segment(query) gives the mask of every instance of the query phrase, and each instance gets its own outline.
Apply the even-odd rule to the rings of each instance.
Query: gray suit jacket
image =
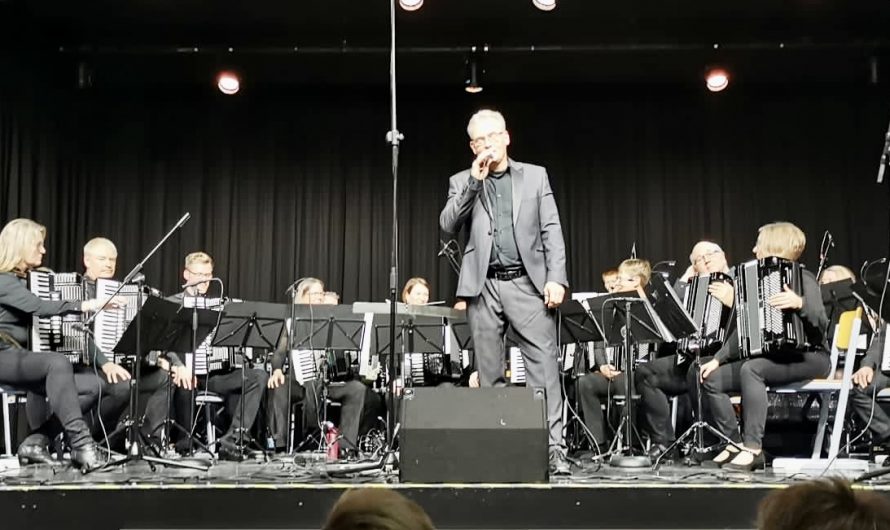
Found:
[[[565,245],[558,212],[545,168],[535,165],[518,162],[511,159],[509,163],[512,186],[514,235],[522,262],[531,280],[539,292],[543,294],[544,283],[551,281],[567,286]],[[465,224],[469,228],[469,238],[463,254],[461,270],[456,293],[458,297],[474,297],[479,295],[487,275],[493,238],[490,212],[490,208],[485,200],[482,182],[472,178],[469,168],[450,177],[448,199],[440,215],[440,226],[445,232],[456,234]]]

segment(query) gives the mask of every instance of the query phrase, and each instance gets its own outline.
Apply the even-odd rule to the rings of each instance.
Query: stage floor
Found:
[[[439,528],[493,529],[534,528],[642,528],[680,529],[753,528],[757,503],[772,490],[808,478],[804,476],[780,476],[761,471],[750,474],[725,472],[697,467],[663,466],[659,471],[623,471],[585,461],[574,467],[572,476],[552,479],[549,484],[399,484],[397,473],[387,470],[371,470],[344,476],[331,476],[323,461],[302,457],[295,463],[292,458],[258,462],[235,463],[217,462],[207,471],[158,467],[154,472],[143,462],[86,475],[68,468],[57,470],[37,465],[18,470],[16,462],[2,461],[0,476],[0,528],[5,529],[151,529],[217,528],[224,529],[319,528],[328,510],[344,489],[367,486],[396,488],[422,505]],[[873,481],[864,487],[890,491],[890,479]]]

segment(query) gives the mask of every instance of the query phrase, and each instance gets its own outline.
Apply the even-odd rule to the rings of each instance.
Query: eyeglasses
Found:
[[[716,255],[724,253],[722,250],[713,250],[701,255],[695,259],[693,263],[696,264],[704,263],[707,260]]]
[[[484,147],[488,143],[493,142],[501,137],[506,131],[494,131],[484,136],[478,137],[471,140],[471,145],[477,148]]]
[[[192,271],[191,269],[186,269],[190,274],[190,275],[195,277],[198,278],[210,278],[214,277],[212,272],[207,273],[199,272]]]

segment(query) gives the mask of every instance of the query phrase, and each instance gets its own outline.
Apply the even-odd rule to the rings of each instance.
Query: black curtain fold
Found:
[[[49,226],[47,265],[59,270],[79,270],[83,242],[97,234],[111,238],[119,247],[121,276],[188,210],[192,219],[146,268],[150,284],[171,292],[180,284],[183,256],[198,249],[211,253],[231,295],[246,299],[283,300],[283,290],[300,276],[319,276],[347,302],[388,297],[391,215],[391,187],[388,98],[385,88],[264,87],[230,98],[196,87],[108,87],[78,92],[24,67],[0,85],[0,221],[25,215]],[[488,87],[481,100],[448,88],[403,87],[400,92],[400,128],[406,137],[400,149],[400,280],[423,275],[433,282],[432,298],[452,301],[456,278],[439,251],[438,214],[446,199],[448,176],[470,164],[465,122],[476,108],[491,105],[504,111],[512,137],[512,157],[548,166],[566,234],[571,284],[576,291],[600,289],[599,273],[627,257],[634,242],[639,255],[653,261],[676,260],[683,271],[693,242],[706,237],[720,242],[735,263],[749,258],[758,225],[775,220],[792,220],[807,232],[808,246],[804,261],[815,270],[821,231],[831,229],[837,243],[830,260],[857,269],[863,260],[888,254],[888,191],[874,183],[879,153],[890,114],[890,98],[873,86],[737,87],[717,95],[696,88],[665,86],[538,87],[517,85]]]

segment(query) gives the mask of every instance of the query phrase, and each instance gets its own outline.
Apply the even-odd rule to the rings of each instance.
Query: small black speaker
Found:
[[[401,410],[400,453],[400,481],[407,482],[440,483],[447,482],[489,483],[546,482],[548,478],[548,439],[544,390],[521,387],[498,388],[409,388],[404,391]]]

